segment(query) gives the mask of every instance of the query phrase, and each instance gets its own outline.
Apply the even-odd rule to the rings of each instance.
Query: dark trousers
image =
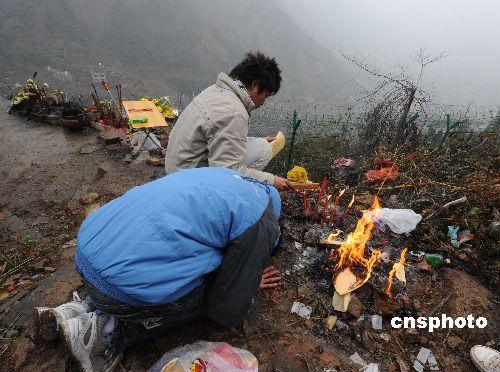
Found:
[[[88,283],[86,283],[88,290],[88,300],[90,307],[115,317],[116,321],[111,340],[111,346],[115,352],[120,353],[130,347],[162,334],[173,327],[185,324],[204,317],[203,304],[205,289],[205,283],[198,287],[183,297],[171,303],[162,305],[142,306],[134,306],[120,302],[106,295]]]

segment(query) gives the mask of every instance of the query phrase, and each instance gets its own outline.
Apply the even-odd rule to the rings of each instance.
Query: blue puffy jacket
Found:
[[[101,207],[87,217],[80,228],[76,253],[76,264],[83,277],[100,291],[119,301],[133,305],[165,304],[174,301],[187,294],[202,283],[204,275],[218,268],[222,262],[224,248],[255,224],[259,220],[270,203],[275,217],[279,218],[281,202],[278,192],[274,187],[266,185],[226,168],[198,168],[182,170],[147,184],[133,188],[122,196]]]

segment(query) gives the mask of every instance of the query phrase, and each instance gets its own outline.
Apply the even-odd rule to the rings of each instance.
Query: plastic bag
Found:
[[[422,216],[409,209],[397,209],[383,208],[378,211],[371,211],[372,215],[379,217],[378,221],[385,224],[395,233],[399,234],[408,233],[414,230],[419,222],[422,220]]]
[[[244,349],[234,348],[229,344],[222,342],[217,342],[197,341],[197,342],[172,349],[163,355],[148,372],[190,372],[194,371],[207,372],[258,372],[258,362],[254,355]]]

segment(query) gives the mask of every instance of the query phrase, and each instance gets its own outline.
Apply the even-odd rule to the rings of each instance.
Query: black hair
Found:
[[[248,89],[251,86],[253,81],[256,81],[259,89],[259,93],[266,90],[270,95],[276,94],[280,88],[281,82],[281,70],[274,58],[267,57],[262,52],[249,52],[241,62],[233,68],[229,75],[231,78],[240,80]]]

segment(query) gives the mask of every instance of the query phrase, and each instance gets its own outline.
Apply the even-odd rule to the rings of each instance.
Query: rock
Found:
[[[155,166],[161,166],[165,165],[164,158],[152,157],[146,161],[148,162],[148,163]]]
[[[96,177],[97,179],[101,179],[103,177],[108,173],[111,172],[114,166],[112,162],[110,161],[103,161],[99,166],[97,170],[97,174]]]
[[[98,209],[101,205],[98,203],[94,204],[93,204],[86,208],[85,213],[84,211],[84,216],[87,217],[94,211]]]
[[[137,156],[129,165],[133,167],[138,166],[146,162],[151,158],[148,151],[141,151]]]
[[[375,311],[378,315],[384,316],[391,317],[401,312],[404,308],[408,307],[408,298],[403,295],[399,297],[399,299],[391,301],[386,295],[381,293],[377,291],[374,291],[373,296]]]
[[[497,241],[500,240],[500,221],[494,220],[489,224],[487,232],[488,237],[489,237],[493,240]]]
[[[453,349],[460,347],[463,343],[462,339],[459,337],[454,335],[450,335],[447,340],[447,344]]]
[[[121,128],[116,128],[105,126],[104,131],[99,134],[99,137],[103,139],[105,144],[109,144],[118,143],[127,136],[125,129]]]
[[[351,297],[351,300],[347,309],[347,312],[353,316],[357,318],[359,318],[364,310],[364,306],[361,302],[357,297]]]
[[[79,199],[82,204],[90,204],[97,200],[100,196],[99,194],[92,192],[90,193],[88,193],[81,195]]]
[[[103,145],[99,143],[90,143],[88,144],[83,144],[85,145],[81,146],[80,151],[81,154],[89,154],[99,150],[103,148]]]
[[[362,333],[362,341],[363,345],[366,349],[372,353],[376,352],[377,351],[377,347],[373,338],[373,337],[370,332],[365,331],[365,332]]]
[[[330,331],[332,330],[335,325],[335,324],[337,320],[337,316],[333,315],[331,315],[326,318],[325,317],[324,323],[326,328]]]
[[[399,372],[400,369],[397,364],[398,363],[392,362],[388,364],[386,369],[387,371],[388,372]]]
[[[349,331],[350,329],[349,325],[339,320],[337,320],[335,324],[337,329],[345,331]]]
[[[44,271],[51,273],[55,272],[57,269],[53,267],[47,266],[45,268],[44,266]]]

